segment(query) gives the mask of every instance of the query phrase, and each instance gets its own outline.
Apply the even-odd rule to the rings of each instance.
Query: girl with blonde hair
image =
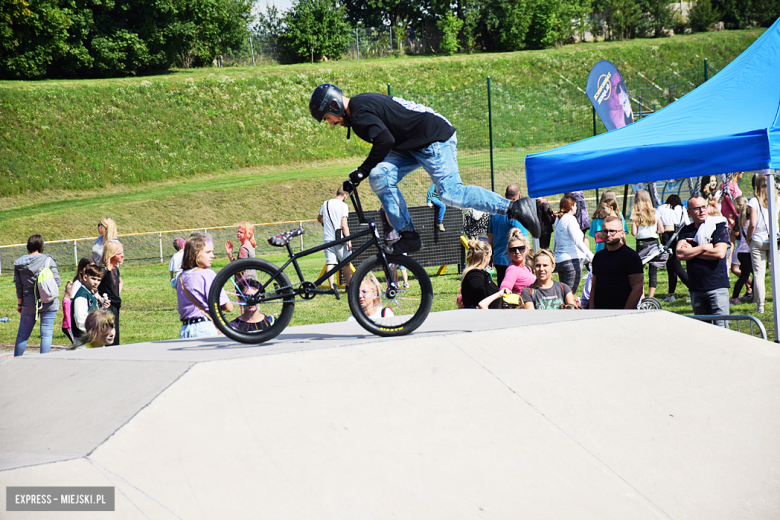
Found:
[[[559,309],[564,305],[575,305],[575,300],[570,287],[564,283],[553,281],[552,275],[556,267],[555,256],[549,249],[540,249],[533,257],[536,280],[533,284],[523,290],[521,296],[525,310],[534,310]]]
[[[114,240],[106,243],[103,249],[103,254],[100,262],[100,266],[102,273],[102,278],[98,288],[98,295],[107,296],[110,303],[108,310],[113,313],[114,317],[115,333],[113,340],[112,345],[120,345],[119,322],[119,314],[122,302],[121,297],[121,293],[123,289],[123,283],[118,266],[122,264],[124,259],[123,245],[118,241]]]
[[[99,309],[91,312],[87,317],[85,321],[86,334],[82,336],[79,342],[68,348],[68,350],[79,350],[93,348],[100,348],[108,345],[112,345],[116,331],[115,326],[114,316],[110,311]]]
[[[218,332],[207,311],[209,292],[216,275],[211,266],[214,259],[214,246],[210,236],[198,234],[190,237],[185,245],[182,263],[182,270],[177,287],[178,310],[182,324],[180,331],[180,338],[188,338],[216,336]],[[229,312],[233,311],[233,306],[224,290],[221,290],[219,302],[220,307]]]
[[[528,238],[524,236],[518,228],[512,228],[509,233],[507,248],[507,253],[512,263],[508,267],[500,287],[519,295],[527,287],[536,281],[536,279],[531,270],[526,264],[526,258],[532,254],[532,252]]]
[[[103,254],[103,248],[109,241],[118,240],[117,227],[115,221],[110,217],[104,217],[99,220],[98,227],[98,231],[100,235],[96,240],[92,248],[92,259],[95,264],[99,264]]]
[[[381,303],[382,287],[373,276],[363,280],[360,285],[359,300],[361,307],[366,316],[373,321],[378,321],[382,318],[395,316],[390,307],[382,308]],[[356,321],[355,316],[350,316],[347,321]]]
[[[496,309],[500,308],[500,298],[509,291],[500,288],[494,283],[486,269],[490,262],[492,254],[490,246],[482,240],[468,240],[467,266],[463,273],[461,289],[462,302],[465,308]]]
[[[753,292],[757,313],[763,313],[765,302],[765,278],[767,262],[767,253],[770,247],[776,247],[775,238],[769,236],[769,222],[771,217],[777,220],[777,214],[770,216],[768,208],[768,191],[766,175],[754,175],[755,185],[754,190],[755,196],[748,201],[749,221],[745,235],[750,249],[754,279]],[[780,199],[777,198],[777,194],[773,194],[778,201],[778,208],[780,208]]]
[[[648,192],[643,189],[638,189],[635,195],[634,205],[632,211],[632,233],[636,238],[636,244],[635,248],[638,253],[643,250],[658,244],[659,235],[663,233],[664,229],[658,214],[651,200]],[[648,296],[653,297],[655,293],[657,285],[657,267],[651,263],[649,265],[649,289]]]
[[[602,200],[598,206],[591,219],[591,226],[588,234],[595,239],[596,245],[596,253],[604,248],[604,242],[600,232],[602,228],[604,220],[605,219],[610,216],[617,216],[619,211],[616,199],[610,199]]]

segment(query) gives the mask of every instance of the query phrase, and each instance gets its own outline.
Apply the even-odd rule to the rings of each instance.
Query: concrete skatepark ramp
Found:
[[[6,493],[0,494],[0,518],[220,519],[387,518],[523,518],[578,519],[631,518],[770,519],[780,516],[780,384],[780,359],[777,345],[662,311],[481,312],[464,310],[434,313],[414,335],[393,339],[369,336],[354,322],[292,327],[264,346],[241,345],[222,338],[171,341],[17,358],[0,364],[0,484],[8,486],[115,486],[115,512],[7,512]]]

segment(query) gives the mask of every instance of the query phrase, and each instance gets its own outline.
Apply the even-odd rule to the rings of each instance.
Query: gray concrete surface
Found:
[[[0,484],[7,485],[113,485],[118,490],[115,513],[89,513],[90,518],[132,519],[139,518],[514,518],[777,518],[780,513],[780,420],[775,412],[780,401],[778,346],[665,312],[522,312],[452,311],[432,314],[418,333],[397,340],[366,335],[357,324],[341,323],[291,328],[266,346],[242,346],[223,339],[161,342],[20,358],[0,364]],[[0,495],[1,518],[84,518],[85,513],[5,513],[5,494]]]

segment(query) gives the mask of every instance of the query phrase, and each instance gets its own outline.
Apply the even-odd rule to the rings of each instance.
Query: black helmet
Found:
[[[318,86],[312,94],[309,105],[310,113],[318,122],[322,121],[323,117],[326,113],[330,113],[340,117],[346,114],[343,99],[342,90],[335,85],[326,83]]]

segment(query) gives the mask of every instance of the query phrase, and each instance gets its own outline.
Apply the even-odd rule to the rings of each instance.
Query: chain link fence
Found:
[[[167,264],[174,253],[173,240],[180,237],[186,239],[194,232],[208,233],[213,239],[216,255],[225,255],[224,245],[227,240],[231,240],[237,251],[239,245],[236,239],[236,226],[217,227],[164,231],[119,235],[119,239],[123,244],[125,256],[124,265],[134,266],[138,265]],[[322,244],[322,225],[315,220],[303,220],[273,223],[255,223],[256,256],[285,252],[285,249],[271,246],[267,243],[267,238],[295,228],[303,228],[306,232],[290,242],[293,249],[297,251],[314,247]],[[45,253],[52,255],[61,269],[75,268],[80,258],[91,257],[91,251],[96,237],[45,242]],[[25,244],[0,246],[0,265],[2,274],[12,273],[15,260],[27,253]]]

